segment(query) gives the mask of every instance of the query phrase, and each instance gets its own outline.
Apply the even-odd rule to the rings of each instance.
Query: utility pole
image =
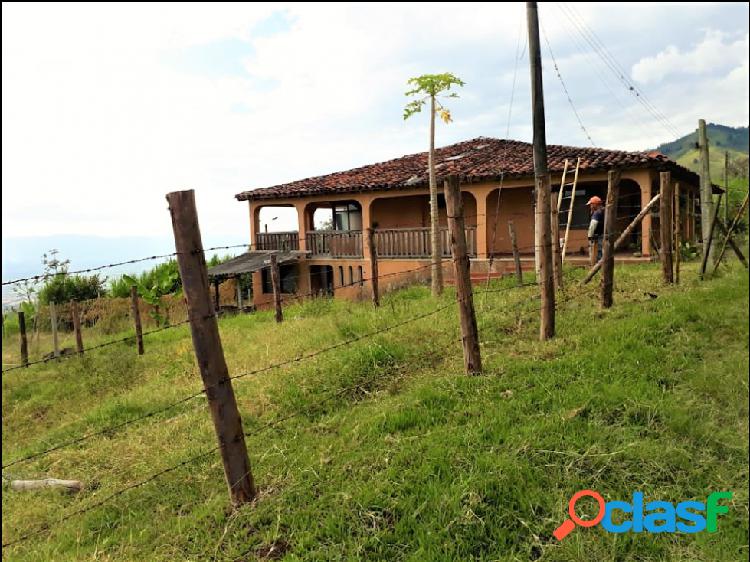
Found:
[[[541,56],[539,37],[538,11],[536,2],[527,2],[527,14],[533,117],[533,153],[536,199],[535,224],[539,232],[538,241],[540,276],[541,304],[540,339],[545,341],[555,335],[555,298],[552,257],[550,218],[551,179],[548,171],[547,158]]]
[[[700,187],[701,209],[701,227],[704,253],[708,252],[708,259],[711,259],[714,252],[708,241],[712,225],[714,206],[712,196],[712,192],[709,163],[709,150],[705,119],[700,119],[698,129],[700,161]]]

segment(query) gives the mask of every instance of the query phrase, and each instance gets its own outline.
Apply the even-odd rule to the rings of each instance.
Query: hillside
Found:
[[[248,560],[734,560],[746,557],[748,526],[748,274],[737,268],[699,285],[693,263],[684,268],[682,286],[667,288],[660,284],[658,264],[617,268],[615,308],[602,313],[597,306],[597,283],[580,288],[570,278],[568,294],[558,305],[558,338],[541,344],[537,339],[538,288],[511,288],[509,280],[493,281],[492,292],[476,296],[485,373],[475,378],[463,375],[454,293],[450,288],[437,304],[426,287],[411,287],[384,296],[383,306],[318,299],[286,308],[284,324],[276,325],[270,312],[221,318],[220,330],[231,375],[286,361],[286,366],[237,379],[234,383],[260,498],[234,513],[227,509],[227,492],[218,455],[198,456],[216,445],[204,397],[185,402],[177,408],[10,468],[4,476],[79,478],[87,484],[79,495],[3,492],[3,541],[13,541],[32,529],[41,529],[33,538],[2,550],[7,560],[103,561]],[[3,463],[68,439],[143,415],[201,389],[189,333],[184,326],[149,336],[143,357],[123,343],[84,356],[3,375]],[[597,489],[608,499],[629,499],[635,490],[665,501],[702,500],[713,490],[731,490],[735,495],[715,534],[611,535],[600,529],[578,529],[560,544],[550,534],[565,518],[569,496],[583,488]],[[9,338],[3,347],[3,364],[18,363],[17,342]],[[352,342],[302,360],[294,360],[343,341]],[[174,467],[151,481],[149,476]]]
[[[725,152],[729,152],[730,161],[744,158],[747,163],[750,137],[748,127],[739,127],[735,128],[711,123],[706,126],[709,140],[709,158],[712,181],[721,185],[723,181]],[[696,146],[698,141],[697,130],[676,140],[659,145],[656,149],[682,165],[694,171],[699,171],[699,152]]]

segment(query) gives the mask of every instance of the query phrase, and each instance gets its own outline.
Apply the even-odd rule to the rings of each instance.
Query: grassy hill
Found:
[[[749,137],[748,127],[731,127],[711,123],[706,126],[709,140],[709,159],[712,182],[723,185],[724,163],[725,153],[729,152],[730,160],[736,160],[740,158],[747,158],[749,150]],[[698,141],[697,130],[674,141],[659,145],[656,149],[682,165],[694,171],[699,171],[699,152],[696,146]]]
[[[476,296],[485,373],[475,378],[463,375],[455,304],[435,314],[436,307],[456,301],[451,289],[436,303],[426,287],[412,287],[384,296],[383,306],[319,299],[286,308],[284,324],[276,325],[268,312],[220,319],[220,331],[232,375],[288,360],[288,365],[234,381],[260,498],[252,505],[230,512],[220,459],[214,452],[110,499],[109,495],[216,446],[210,418],[202,396],[164,413],[9,469],[4,476],[79,478],[87,484],[82,494],[2,492],[4,542],[42,525],[50,526],[29,540],[2,550],[6,560],[104,561],[243,560],[738,560],[748,556],[748,274],[737,268],[699,285],[694,264],[687,265],[680,287],[662,287],[657,264],[617,268],[615,307],[605,312],[598,310],[596,282],[582,289],[569,280],[568,296],[558,306],[558,338],[544,343],[537,342],[538,289],[510,287],[509,280],[492,281],[495,292]],[[3,375],[3,463],[70,438],[141,415],[201,389],[188,330],[182,327],[149,336],[144,357],[137,357],[131,345],[116,345],[72,359]],[[576,530],[560,544],[550,534],[565,518],[569,496],[583,488],[597,489],[608,499],[629,499],[635,490],[666,501],[704,500],[709,492],[729,490],[735,493],[728,514],[721,516],[717,533],[612,535],[599,528]],[[421,314],[425,317],[302,361],[289,361],[324,347],[395,325]],[[18,362],[16,340],[4,341],[3,364]],[[61,522],[65,516],[88,506],[92,510]]]

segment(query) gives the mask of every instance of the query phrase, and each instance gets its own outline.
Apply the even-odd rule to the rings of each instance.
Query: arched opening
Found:
[[[275,250],[290,251],[299,249],[298,215],[296,207],[289,205],[270,205],[268,206],[260,206],[254,209],[254,221],[255,228],[253,244],[255,250]]]

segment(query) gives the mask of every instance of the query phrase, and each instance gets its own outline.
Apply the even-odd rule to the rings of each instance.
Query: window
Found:
[[[364,284],[363,271],[363,267],[362,266],[358,266],[358,278],[360,286],[363,286]]]
[[[343,266],[339,266],[339,285],[342,286],[344,285],[344,271]]]
[[[352,285],[354,284],[353,271],[353,267],[351,266],[349,266],[349,284]]]
[[[335,230],[361,230],[362,227],[361,212],[359,208],[356,204],[351,203],[347,204],[334,206],[333,221],[333,226]]]
[[[281,292],[285,294],[292,294],[297,292],[297,264],[291,264],[283,265],[283,264],[279,266],[280,278],[280,284]],[[264,268],[262,271],[262,289],[264,294],[273,294],[273,289],[270,268]]]

